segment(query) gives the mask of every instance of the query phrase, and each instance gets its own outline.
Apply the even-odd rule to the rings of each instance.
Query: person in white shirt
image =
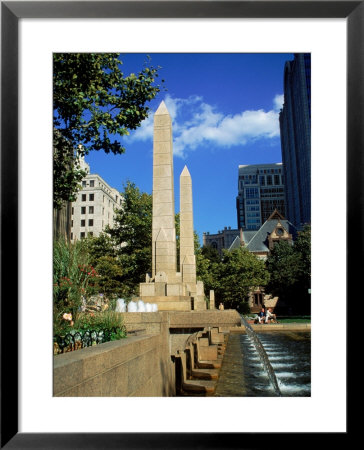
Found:
[[[272,313],[272,308],[268,308],[267,312],[266,313],[265,323],[268,323],[268,319],[269,320],[276,322],[276,315]]]

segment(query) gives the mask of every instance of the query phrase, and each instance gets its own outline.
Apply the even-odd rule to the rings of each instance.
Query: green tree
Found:
[[[98,292],[104,294],[107,298],[115,300],[118,297],[122,297],[125,293],[123,271],[123,269],[118,258],[109,255],[105,255],[98,258],[96,266],[96,270],[98,274],[98,278],[97,282]]]
[[[148,115],[149,109],[146,103],[154,98],[160,90],[160,86],[155,83],[159,68],[155,68],[148,63],[139,73],[125,76],[121,70],[122,62],[118,53],[55,53],[53,57],[53,90],[54,134],[53,142],[54,162],[54,207],[60,209],[64,201],[74,201],[80,181],[85,175],[79,164],[79,158],[92,150],[102,150],[107,153],[120,154],[124,153],[125,149],[121,142],[122,136],[128,135],[130,130],[135,130]]]
[[[217,268],[217,286],[215,289],[215,294],[218,302],[223,302],[225,307],[236,309],[241,313],[245,313],[249,312],[248,297],[251,290],[257,287],[266,285],[269,279],[269,275],[266,269],[264,262],[244,248],[240,248],[230,251],[224,250],[222,259]]]
[[[294,313],[310,313],[310,294],[307,292],[311,285],[311,230],[309,226],[306,226],[303,231],[299,234],[293,246],[284,241],[278,242],[274,247],[267,259],[267,268],[270,274],[270,281],[267,287],[268,291],[274,295],[278,296],[283,303],[291,308]]]
[[[104,291],[116,294],[126,298],[138,293],[139,283],[145,280],[145,274],[151,272],[152,250],[151,246],[152,240],[152,196],[139,190],[134,183],[128,181],[124,187],[122,208],[116,211],[113,227],[106,227],[104,232],[98,237],[90,238],[88,248],[91,255],[91,259],[100,275],[100,285]]]
[[[95,266],[100,258],[105,256],[110,257],[116,257],[117,253],[116,248],[110,235],[104,232],[101,232],[98,237],[92,237],[88,236],[87,238],[82,240],[90,256],[90,262]]]
[[[221,259],[218,251],[210,246],[204,246],[196,251],[196,275],[199,280],[203,281],[206,295],[208,295],[210,290],[214,290],[216,295],[219,291],[219,274]]]
[[[123,284],[123,271],[118,256],[117,248],[113,240],[109,234],[102,233],[97,237],[88,237],[82,241],[87,248],[91,264],[94,266],[98,274],[97,283],[97,289],[99,293],[102,293],[109,298],[122,296],[124,291]]]
[[[210,245],[208,245],[201,248],[201,254],[210,261],[213,262],[217,263],[221,261],[221,258],[219,254],[218,250]]]

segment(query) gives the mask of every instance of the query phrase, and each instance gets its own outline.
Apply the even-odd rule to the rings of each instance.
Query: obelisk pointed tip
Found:
[[[186,165],[185,164],[183,171],[181,172],[181,176],[186,176],[191,177],[190,173]]]
[[[165,101],[162,101],[159,106],[156,112],[155,111],[155,115],[169,115],[168,109],[167,108],[164,102]]]

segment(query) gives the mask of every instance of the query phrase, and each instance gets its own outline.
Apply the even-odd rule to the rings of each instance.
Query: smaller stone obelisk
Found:
[[[192,199],[192,181],[187,166],[185,166],[180,176],[180,268],[182,275],[182,282],[186,283],[192,296],[196,294],[196,262],[194,250],[193,210]]]

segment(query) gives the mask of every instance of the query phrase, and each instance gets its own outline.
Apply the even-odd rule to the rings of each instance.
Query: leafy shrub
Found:
[[[82,296],[87,297],[95,293],[95,282],[97,279],[97,274],[95,270],[89,263],[89,258],[82,242],[68,243],[63,239],[59,239],[54,242],[53,253],[53,307],[54,325],[55,329],[69,328],[72,324],[71,322],[76,319],[82,303]],[[71,314],[71,320],[63,320],[64,313]]]
[[[98,312],[86,314],[84,313],[80,313],[77,318],[74,324],[73,329],[78,330],[93,330],[98,331],[103,329],[107,329],[118,328],[125,330],[121,314],[114,311],[106,311],[104,312]]]

